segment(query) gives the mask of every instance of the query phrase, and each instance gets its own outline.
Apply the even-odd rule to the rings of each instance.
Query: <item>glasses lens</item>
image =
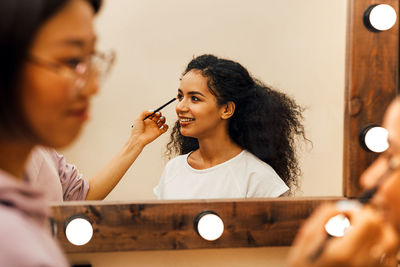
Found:
[[[91,61],[91,70],[97,74],[100,82],[103,82],[106,77],[109,73],[114,62],[115,57],[115,53],[114,52],[111,52],[107,53],[97,53],[92,56]]]
[[[90,56],[87,61],[79,64],[75,69],[76,80],[75,81],[74,86],[79,88],[83,88],[86,84],[90,76],[94,75],[99,82],[101,84],[109,73],[114,62],[115,56],[115,52],[111,52],[107,53],[96,53]]]

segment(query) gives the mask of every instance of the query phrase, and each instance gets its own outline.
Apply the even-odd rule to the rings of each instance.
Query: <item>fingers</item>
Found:
[[[325,223],[332,217],[341,212],[336,209],[335,204],[324,204],[315,210],[313,214],[307,220],[300,229],[297,235],[289,254],[288,260],[289,266],[325,266],[318,263],[311,265],[310,258],[315,255],[316,251],[320,249],[321,244],[326,240],[327,236],[326,232],[324,228]]]
[[[141,120],[143,121],[146,117],[151,116],[148,118],[152,117],[153,111],[154,110],[144,110],[146,111],[142,111],[140,115],[135,119],[137,120]]]
[[[390,224],[385,224],[381,229],[380,237],[370,250],[370,254],[374,261],[378,263],[380,267],[381,266],[396,266],[397,260],[397,253],[399,246],[399,240],[395,230]]]
[[[372,266],[381,266],[382,261],[393,262],[393,255],[396,254],[398,243],[397,235],[394,229],[379,216],[376,211],[364,206],[362,209],[356,211],[348,212],[347,215],[350,219],[352,225],[349,231],[347,231],[344,237],[332,239],[329,245],[325,248],[324,260],[334,262],[341,266],[361,266],[365,267]]]
[[[160,128],[165,124],[166,120],[164,116],[162,116],[156,121],[155,121],[158,127]]]
[[[315,241],[316,235],[320,237],[319,239],[324,239],[325,231],[324,226],[327,221],[332,217],[340,213],[336,208],[334,204],[326,204],[317,208],[309,218],[303,225],[299,231],[296,239],[293,244],[295,245],[302,240],[302,242],[318,242],[321,240]]]
[[[164,116],[162,116],[161,112],[154,112],[151,110],[146,110],[148,111],[143,111],[135,120],[135,122],[140,121],[146,121],[150,120],[152,121],[160,128],[165,124],[166,120]]]
[[[161,134],[165,133],[165,131],[166,133],[169,127],[167,124],[164,124],[161,128],[160,126],[160,130]]]
[[[342,265],[348,264],[350,266],[370,266],[366,263],[373,261],[371,258],[366,260],[370,252],[371,247],[376,244],[380,231],[379,227],[380,227],[381,220],[372,214],[371,210],[362,209],[357,211],[348,212],[345,214],[349,217],[351,224],[351,228],[346,233],[344,237],[332,239],[329,245],[325,250],[325,258],[330,258],[330,260]]]
[[[166,119],[162,114],[161,112],[154,112],[151,110],[147,111],[143,111],[137,119],[138,120],[142,120],[143,123],[144,121],[144,127],[143,131],[146,132],[153,132],[153,134],[156,133],[156,135],[160,135],[164,133],[168,130],[168,126],[166,123]],[[156,130],[158,131],[154,132],[154,129],[158,129]]]
[[[323,205],[316,210],[313,214],[300,229],[293,246],[289,254],[289,266],[358,266],[362,267],[375,266],[396,266],[396,256],[399,246],[399,240],[395,229],[388,223],[374,210],[366,205],[360,209],[352,209],[348,211],[337,211],[337,205]],[[351,223],[351,227],[343,237],[329,239],[321,254],[314,261],[310,261],[310,255],[314,255],[316,251],[326,239],[326,234],[324,228],[325,223],[333,216],[339,213],[345,213]]]

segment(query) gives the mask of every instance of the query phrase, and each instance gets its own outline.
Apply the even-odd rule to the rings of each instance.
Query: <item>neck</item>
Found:
[[[203,167],[210,167],[224,162],[234,157],[240,153],[243,149],[231,140],[227,133],[222,135],[217,135],[212,137],[206,138],[198,139],[199,143],[199,149],[194,152],[197,159],[202,163]]]
[[[25,163],[34,145],[30,143],[26,142],[22,142],[18,140],[6,140],[2,139],[4,140],[0,140],[0,169],[5,171],[18,178],[22,179],[25,167]]]

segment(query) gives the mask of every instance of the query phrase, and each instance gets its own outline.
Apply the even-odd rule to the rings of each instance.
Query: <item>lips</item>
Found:
[[[73,108],[68,111],[68,115],[78,118],[78,119],[83,121],[88,119],[88,106],[86,105],[84,106]]]
[[[194,118],[184,117],[179,117],[179,121],[182,126],[186,125],[196,120]]]

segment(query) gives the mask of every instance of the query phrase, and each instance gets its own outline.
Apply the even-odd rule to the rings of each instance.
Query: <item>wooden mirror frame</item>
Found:
[[[343,167],[343,197],[256,199],[238,200],[166,201],[120,202],[78,202],[68,202],[61,205],[52,205],[52,215],[56,237],[66,253],[176,249],[246,247],[269,246],[286,246],[290,245],[300,225],[320,203],[356,196],[360,193],[358,181],[360,175],[375,158],[376,154],[364,151],[359,144],[359,134],[364,127],[370,124],[380,124],[385,109],[397,93],[399,72],[399,22],[392,29],[382,32],[374,32],[366,28],[363,22],[365,10],[371,5],[380,4],[390,4],[399,15],[399,2],[394,0],[377,1],[373,0],[348,0],[348,7],[344,128]],[[225,230],[221,238],[215,241],[207,241],[201,238],[194,229],[194,218],[203,210],[212,210],[221,217],[225,225]],[[68,242],[64,234],[65,224],[69,217],[80,214],[86,216],[93,225],[94,233],[90,242],[82,246],[75,246]]]

